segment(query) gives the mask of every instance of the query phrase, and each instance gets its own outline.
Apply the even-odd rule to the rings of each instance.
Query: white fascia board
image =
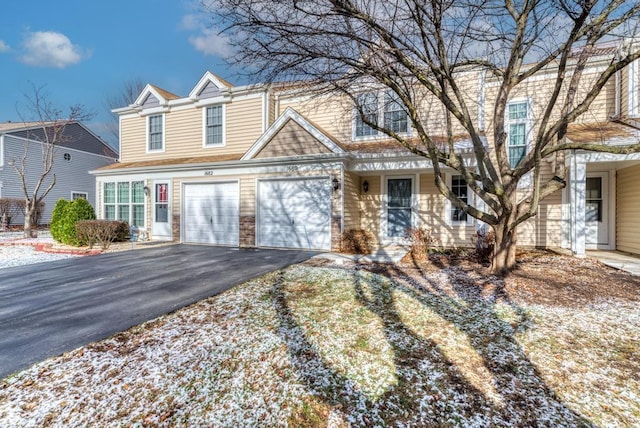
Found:
[[[233,169],[254,168],[266,166],[276,166],[284,168],[300,164],[314,164],[321,165],[328,162],[344,162],[350,158],[345,154],[325,154],[321,155],[300,156],[293,159],[291,157],[227,161],[223,162],[164,165],[103,170],[98,170],[88,171],[92,174],[97,176],[118,175],[134,173],[153,172],[180,172],[194,170],[224,170]]]
[[[250,148],[240,160],[247,160],[251,159],[260,152],[273,137],[279,132],[289,119],[293,120],[335,154],[341,154],[346,152],[292,108],[288,107],[282,114]]]
[[[167,105],[167,100],[163,97],[160,94],[151,84],[147,84],[136,100],[135,99],[134,105],[141,106],[145,100],[148,95],[150,94],[157,98],[161,105]]]
[[[197,99],[199,93],[203,90],[206,85],[210,82],[215,85],[219,89],[229,89],[230,87],[222,82],[216,75],[207,70],[198,82],[194,87],[189,94],[188,98],[192,100]]]

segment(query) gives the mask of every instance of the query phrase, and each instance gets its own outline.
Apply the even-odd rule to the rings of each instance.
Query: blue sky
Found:
[[[110,138],[102,124],[109,120],[105,104],[106,95],[120,93],[124,81],[139,78],[145,83],[152,83],[181,96],[186,96],[207,69],[235,84],[242,83],[221,58],[228,52],[228,46],[209,27],[210,16],[201,12],[198,0],[116,0],[102,1],[80,0],[30,0],[26,1],[3,1],[0,10],[0,122],[21,120],[16,109],[16,103],[24,105],[24,93],[31,93],[31,82],[37,86],[45,86],[50,100],[58,107],[66,109],[70,105],[80,103],[97,113],[90,125],[93,130],[106,139]]]

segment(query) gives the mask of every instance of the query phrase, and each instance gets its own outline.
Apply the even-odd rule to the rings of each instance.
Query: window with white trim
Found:
[[[453,175],[451,178],[451,186],[450,186],[452,193],[456,195],[460,200],[466,203],[469,203],[469,190],[466,181],[462,175]],[[468,214],[463,210],[451,204],[450,209],[450,220],[452,224],[465,224],[468,222],[469,218]]]
[[[356,137],[362,137],[375,136],[379,132],[364,122],[366,120],[377,125],[378,109],[378,97],[376,93],[372,92],[360,94],[357,97],[356,119],[355,134]]]
[[[356,99],[357,105],[355,109],[354,138],[362,138],[379,136],[379,132],[365,123],[365,119],[369,122],[377,125],[381,124],[386,129],[399,134],[404,134],[409,132],[408,119],[408,115],[403,105],[396,94],[391,91],[386,91],[382,92],[368,92],[357,95]]]
[[[148,151],[160,151],[164,150],[164,135],[163,115],[162,114],[158,115],[148,116]]]
[[[88,200],[88,193],[86,192],[71,191],[71,200],[82,199]]]
[[[399,134],[408,132],[408,116],[397,95],[391,91],[387,91],[385,94],[384,111],[384,128]]]
[[[205,138],[204,145],[208,147],[213,146],[224,145],[224,109],[222,105],[206,107],[205,112]]]
[[[107,182],[103,183],[103,217],[107,220],[119,220],[128,222],[130,226],[145,227],[144,185],[144,181],[134,181],[132,182]]]
[[[508,133],[507,142],[507,153],[509,164],[512,168],[516,167],[524,157],[526,155],[528,142],[530,133],[531,121],[530,110],[528,101],[522,101],[520,102],[510,102],[507,107],[507,129]]]

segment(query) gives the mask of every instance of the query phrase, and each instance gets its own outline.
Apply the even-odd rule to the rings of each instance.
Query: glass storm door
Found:
[[[172,237],[170,209],[170,181],[154,181],[153,188],[153,209],[152,213],[153,219],[152,235],[154,239],[165,240],[170,240]]]
[[[601,173],[599,174],[589,174],[586,179],[585,212],[586,240],[586,245],[597,246],[607,246],[609,243],[608,228],[609,230],[608,211],[608,173]]]
[[[387,184],[387,237],[394,238],[400,238],[404,237],[406,230],[412,226],[412,178],[399,178],[397,179],[388,179]]]

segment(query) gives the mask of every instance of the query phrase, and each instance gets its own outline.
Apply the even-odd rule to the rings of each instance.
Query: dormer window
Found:
[[[365,138],[378,136],[380,133],[365,122],[365,118],[368,122],[375,124],[381,124],[385,129],[398,134],[405,134],[409,132],[408,120],[408,116],[402,104],[395,93],[391,91],[383,92],[369,92],[358,95],[356,100],[360,108],[355,108],[355,121],[354,138]]]
[[[153,115],[148,117],[148,142],[147,146],[149,152],[158,151],[164,151],[164,126],[163,115],[161,114],[159,115]]]
[[[224,145],[224,105],[217,105],[204,108],[204,147],[220,146]]]

